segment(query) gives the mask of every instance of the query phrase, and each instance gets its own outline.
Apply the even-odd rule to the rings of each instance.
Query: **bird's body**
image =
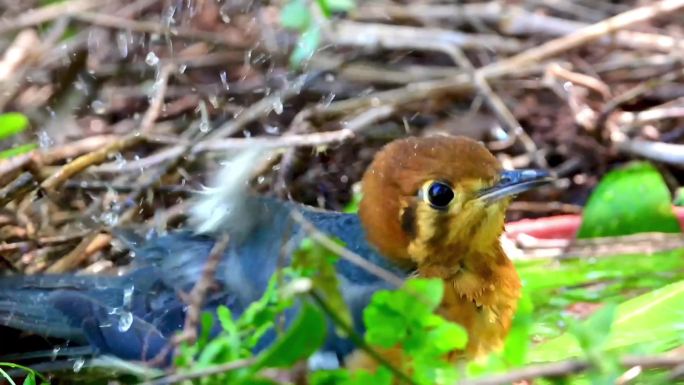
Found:
[[[217,285],[205,302],[206,311],[224,303],[237,315],[262,295],[272,274],[276,271],[282,245],[305,237],[303,230],[292,219],[290,213],[295,209],[322,231],[342,240],[349,249],[369,261],[405,278],[411,275],[441,278],[445,283],[445,294],[439,311],[445,318],[463,325],[469,333],[469,342],[464,353],[466,357],[474,357],[499,348],[509,329],[519,295],[520,283],[512,263],[503,252],[499,243],[508,196],[539,184],[547,175],[536,171],[504,172],[497,161],[481,144],[465,138],[442,137],[398,140],[387,146],[378,154],[363,177],[363,194],[359,215],[328,212],[270,198],[246,196],[239,206],[250,215],[247,231],[231,239],[217,270]],[[0,279],[0,324],[45,335],[66,338],[126,359],[151,359],[159,353],[174,333],[182,330],[186,307],[179,293],[188,292],[199,279],[215,239],[188,231],[182,231],[142,241],[133,239],[130,246],[135,253],[135,268],[122,277],[52,276],[14,277]],[[362,311],[376,290],[392,287],[387,282],[341,258],[336,267],[343,296],[350,308],[356,331],[363,332]],[[337,336],[331,329],[324,349],[344,357],[354,349],[352,343]]]

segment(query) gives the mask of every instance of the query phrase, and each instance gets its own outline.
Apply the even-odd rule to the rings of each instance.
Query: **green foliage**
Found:
[[[396,290],[382,290],[375,293],[363,314],[366,330],[365,341],[373,348],[400,348],[404,358],[403,366],[395,369],[411,374],[412,380],[419,384],[453,384],[460,376],[456,367],[445,358],[447,353],[464,348],[467,342],[467,332],[460,326],[449,322],[434,313],[442,299],[444,286],[442,281],[437,279],[408,279],[404,286]],[[313,385],[391,384],[396,377],[387,368],[381,367],[373,374],[362,370],[351,373],[344,369],[329,371],[320,371],[312,376],[311,380]]]
[[[321,28],[320,23],[313,14],[310,1],[306,0],[291,0],[282,9],[280,17],[281,24],[286,28],[298,31],[300,36],[295,48],[290,57],[290,65],[295,68],[299,67],[313,56],[321,41]],[[323,16],[329,19],[334,12],[343,12],[352,9],[355,5],[353,0],[316,0],[315,3]]]
[[[311,14],[306,0],[294,0],[284,6],[281,12],[281,23],[285,28],[299,30],[305,30],[311,23],[312,16]]]
[[[0,140],[6,139],[22,132],[27,128],[29,123],[28,118],[24,115],[20,113],[12,112],[0,114]]]
[[[291,366],[300,360],[306,358],[316,351],[322,344],[325,338],[326,332],[326,319],[320,310],[313,306],[305,303],[300,311],[299,317],[281,338],[269,349],[261,355],[259,362],[255,365],[256,368],[267,367],[286,367]]]
[[[16,385],[16,383],[2,367],[4,367],[21,370],[25,372],[26,376],[23,383],[25,385],[37,385],[37,379],[39,379],[41,385],[49,385],[50,383],[47,378],[42,375],[38,372],[28,367],[12,363],[6,362],[0,362],[0,379],[3,378],[11,385]]]
[[[676,283],[634,298],[617,306],[615,321],[612,326],[610,333],[599,333],[590,337],[578,338],[577,327],[573,327],[572,331],[538,345],[530,351],[529,358],[531,362],[559,360],[579,356],[586,350],[588,344],[595,344],[602,341],[603,351],[612,351],[638,353],[655,353],[667,350],[684,343],[684,324],[680,321],[684,316],[684,280]],[[605,314],[598,312],[585,322],[586,328],[582,329],[597,330],[608,322]],[[598,334],[605,334],[604,338]]]
[[[624,235],[642,232],[658,232],[677,233],[681,232],[680,226],[672,211],[670,193],[661,176],[651,164],[644,162],[639,162],[611,172],[604,177],[591,196],[584,210],[582,225],[578,234],[578,238],[585,238]]]
[[[348,325],[352,323],[351,315],[347,306],[339,289],[339,284],[334,266],[338,259],[338,257],[322,246],[314,242],[309,238],[305,238],[300,244],[298,250],[294,252],[293,267],[303,276],[312,279],[314,286],[321,295],[332,310]],[[343,244],[341,241],[337,240],[338,244]]]
[[[16,135],[26,130],[29,123],[28,119],[24,114],[13,112],[0,114],[0,140],[4,140]],[[17,146],[0,152],[0,159],[6,159],[31,151],[38,146],[34,143],[30,143]]]

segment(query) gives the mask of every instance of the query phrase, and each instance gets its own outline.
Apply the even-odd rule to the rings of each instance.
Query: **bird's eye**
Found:
[[[447,207],[454,197],[454,192],[451,187],[447,184],[443,182],[435,181],[430,184],[427,189],[427,199],[431,206],[438,209],[442,209]]]

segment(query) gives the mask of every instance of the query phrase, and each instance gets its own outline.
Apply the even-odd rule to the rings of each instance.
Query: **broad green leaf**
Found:
[[[20,113],[12,112],[0,114],[0,140],[6,139],[17,134],[23,132],[27,128],[29,123],[28,118],[24,115]]]
[[[656,353],[671,349],[684,343],[684,281],[680,281],[629,300],[619,305],[610,333],[604,344],[604,349],[608,351],[623,351],[645,353]],[[528,356],[528,362],[556,361],[582,355],[582,349],[574,336],[568,332],[558,337],[547,341],[532,348]],[[588,319],[587,324],[594,322]]]
[[[575,337],[581,348],[586,352],[594,351],[600,349],[605,341],[608,337],[612,326],[616,310],[616,304],[607,304],[595,313],[584,323],[578,323],[572,326],[570,331]]]
[[[324,340],[327,331],[326,318],[319,309],[305,302],[302,306],[298,317],[281,337],[266,351],[261,356],[259,361],[255,366],[256,368],[269,367],[288,367],[300,360],[308,357],[320,347]]]
[[[530,296],[526,295],[527,291],[525,291],[518,303],[518,308],[514,317],[510,331],[505,341],[503,352],[503,358],[509,365],[518,366],[523,364],[529,348],[529,340],[530,332],[533,321],[533,313],[534,307]]]
[[[661,175],[649,162],[638,162],[608,173],[601,181],[592,194],[584,210],[582,223],[577,238],[584,238],[625,235],[643,232],[656,232],[677,233],[681,232],[681,228],[672,210],[670,193]]]
[[[314,54],[320,42],[321,36],[320,28],[312,23],[301,35],[295,48],[290,57],[290,64],[297,69],[304,62],[310,59]]]
[[[8,159],[13,157],[19,155],[29,152],[38,147],[36,143],[29,143],[27,144],[19,145],[6,150],[0,151],[0,159]]]
[[[282,8],[280,17],[281,23],[285,28],[300,30],[305,30],[311,24],[311,15],[306,0],[292,0]]]

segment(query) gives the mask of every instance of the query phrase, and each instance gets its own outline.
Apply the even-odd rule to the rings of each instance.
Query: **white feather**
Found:
[[[189,221],[197,233],[205,234],[226,231],[233,236],[238,236],[243,232],[250,230],[252,222],[259,217],[250,214],[248,201],[249,195],[249,182],[254,171],[254,167],[265,154],[265,148],[251,148],[243,151],[233,158],[222,163],[221,169],[212,179],[210,186],[199,192],[191,205]]]

